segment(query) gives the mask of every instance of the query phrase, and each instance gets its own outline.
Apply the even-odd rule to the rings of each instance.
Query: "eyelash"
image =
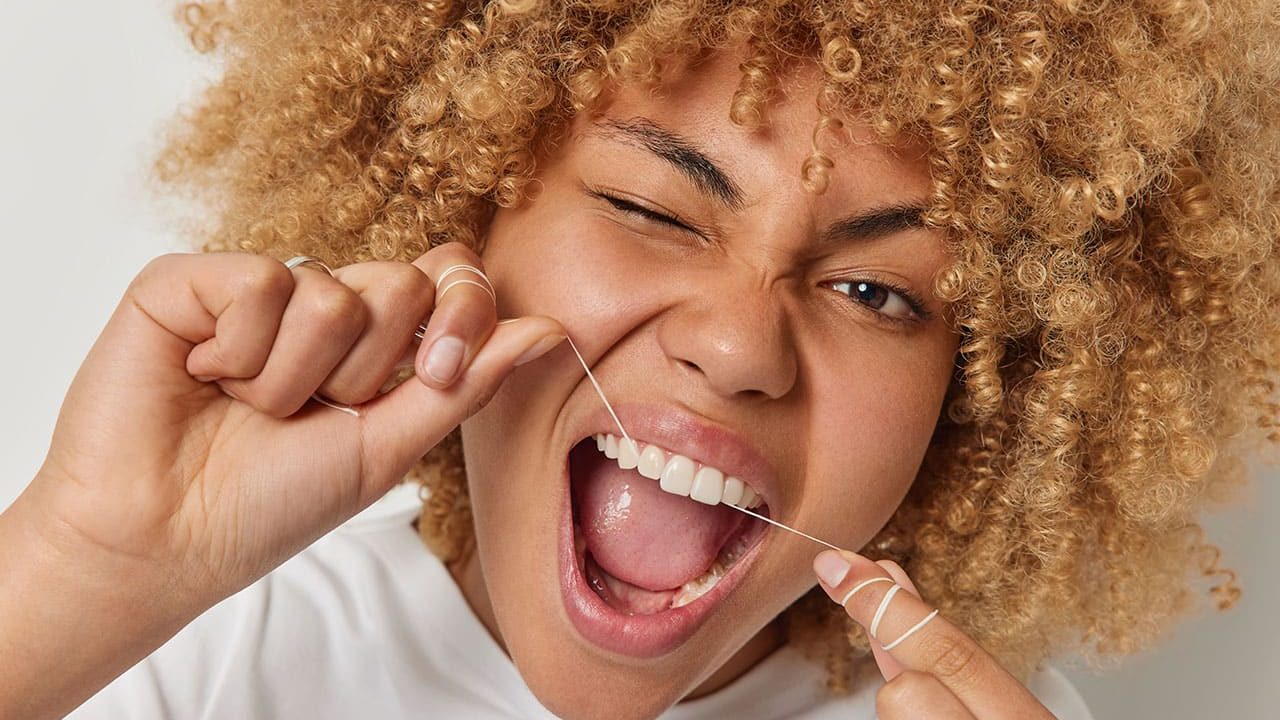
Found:
[[[842,284],[854,285],[864,283],[876,286],[897,294],[907,303],[915,317],[915,319],[897,318],[857,302],[849,293],[841,293],[863,307],[872,312],[882,321],[899,325],[907,325],[927,320],[931,317],[931,313],[925,308],[924,304],[916,295],[906,288],[896,284],[877,279],[851,278],[829,282],[828,286]],[[701,236],[699,232],[675,217],[649,209],[632,202],[598,190],[592,190],[591,194],[607,202],[620,212],[638,217],[642,219],[667,225],[680,230]]]
[[[852,287],[862,284],[871,285],[899,295],[908,306],[913,314],[914,318],[902,318],[893,316],[859,302],[849,293],[840,292],[858,305],[875,314],[879,320],[898,325],[906,326],[925,321],[931,317],[931,313],[917,296],[905,287],[884,280],[867,278],[853,278],[833,281],[825,283],[828,287],[847,284]]]
[[[595,190],[591,194],[607,202],[620,212],[638,217],[647,220],[660,223],[687,232],[702,236],[699,232],[679,219],[666,214],[648,209],[635,203],[601,191]]]

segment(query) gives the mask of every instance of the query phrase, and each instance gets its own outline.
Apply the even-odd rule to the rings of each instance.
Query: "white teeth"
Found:
[[[725,574],[726,568],[718,562],[714,562],[707,572],[682,586],[675,594],[672,599],[671,608],[679,608],[692,602],[713,588]]]
[[[737,505],[741,500],[744,489],[744,485],[740,479],[731,476],[725,479],[721,500],[724,504]]]
[[[647,478],[656,480],[660,478],[662,470],[666,463],[666,452],[654,445],[648,445],[641,454],[638,464],[637,470],[643,476]]]
[[[601,433],[594,436],[598,450],[608,458],[616,460],[622,470],[635,470],[644,477],[657,480],[664,491],[693,499],[708,505],[727,504],[749,509],[762,506],[763,500],[738,477],[726,476],[718,468],[700,464],[682,455],[670,454],[659,446],[651,444],[642,446],[609,433]]]
[[[681,496],[688,496],[692,488],[695,469],[695,463],[688,458],[680,455],[673,455],[664,468],[660,476],[660,486],[664,491]]]
[[[722,472],[716,468],[704,466],[694,475],[690,495],[692,499],[710,505],[720,504],[724,487],[724,480]]]
[[[620,468],[625,470],[637,468],[639,460],[639,456],[636,444],[634,440],[624,439],[619,443],[620,447],[617,460]]]

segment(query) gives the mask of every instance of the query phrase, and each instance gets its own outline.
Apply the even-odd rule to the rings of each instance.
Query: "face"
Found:
[[[597,434],[621,435],[567,344],[514,372],[485,409],[463,424],[463,438],[477,537],[477,553],[454,571],[469,599],[545,706],[564,717],[652,717],[693,692],[721,685],[774,647],[770,621],[814,585],[811,560],[821,548],[714,501],[734,499],[739,480],[761,498],[756,511],[847,548],[861,548],[887,521],[919,471],[951,374],[958,341],[931,289],[934,276],[948,261],[940,232],[923,229],[911,208],[924,206],[931,191],[921,147],[879,145],[865,128],[849,123],[818,138],[834,165],[825,194],[806,192],[799,171],[811,148],[819,73],[815,65],[792,69],[761,131],[730,124],[726,111],[739,78],[737,58],[717,54],[697,67],[671,73],[658,90],[621,87],[594,114],[576,117],[568,136],[541,159],[532,197],[515,208],[496,211],[482,260],[498,291],[500,318],[539,313],[563,322],[640,450],[639,469],[597,450]]]

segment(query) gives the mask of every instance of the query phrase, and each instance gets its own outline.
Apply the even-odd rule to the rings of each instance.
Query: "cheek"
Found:
[[[579,346],[641,310],[648,304],[646,295],[656,295],[657,287],[641,281],[634,254],[628,252],[628,247],[599,226],[605,223],[572,211],[570,204],[553,197],[545,197],[520,209],[500,211],[494,216],[482,261],[497,290],[501,318],[535,314],[552,316],[565,325]]]
[[[844,383],[815,392],[814,423],[811,436],[805,504],[814,514],[814,527],[821,527],[847,547],[861,548],[893,514],[917,475],[935,429],[952,368],[945,343],[931,351],[876,358],[865,358],[856,364],[857,372],[831,373],[828,377],[845,377]]]

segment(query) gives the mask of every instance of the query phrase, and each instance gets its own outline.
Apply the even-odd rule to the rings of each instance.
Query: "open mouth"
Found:
[[[562,579],[566,608],[579,633],[598,646],[629,656],[649,657],[670,651],[690,636],[729,593],[745,573],[760,546],[766,524],[728,506],[736,505],[768,517],[769,509],[756,486],[724,470],[636,436],[634,446],[614,434],[597,433],[574,444],[566,461],[570,497],[561,537]]]

